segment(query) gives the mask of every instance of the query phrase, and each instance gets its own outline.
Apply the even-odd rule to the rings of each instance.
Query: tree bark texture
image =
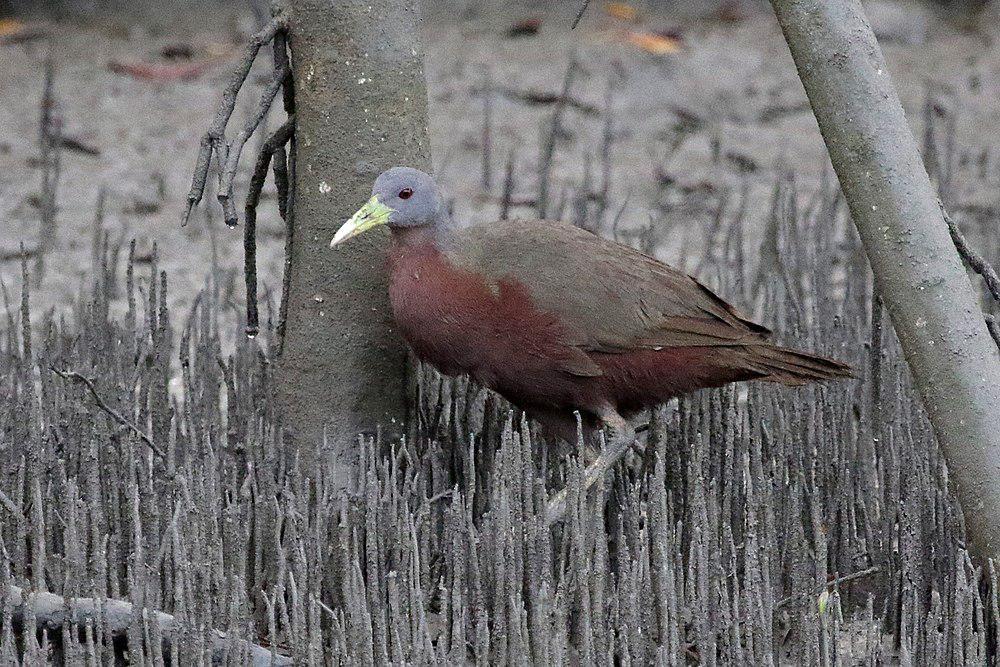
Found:
[[[372,184],[379,172],[395,164],[429,168],[426,89],[419,33],[420,14],[417,0],[289,0],[289,26],[296,100],[296,130],[287,319],[279,370],[279,398],[288,430],[301,456],[317,451],[325,436],[328,450],[344,462],[343,484],[353,467],[358,433],[380,426],[387,432],[401,431],[405,402],[405,347],[391,323],[383,255],[388,235],[366,234],[339,250],[330,250],[329,243],[338,226],[369,198]]]
[[[970,552],[979,557],[1000,557],[1000,356],[985,327],[983,314],[950,235],[878,44],[858,0],[771,0],[808,96],[873,271],[877,290],[886,306],[948,464],[950,478],[964,512]]]

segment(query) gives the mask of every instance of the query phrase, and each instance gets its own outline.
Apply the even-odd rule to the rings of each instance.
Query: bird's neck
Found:
[[[392,242],[397,249],[405,251],[420,248],[430,248],[440,251],[445,251],[450,247],[452,240],[453,225],[451,219],[446,213],[442,213],[437,221],[431,224],[409,227],[392,228]]]

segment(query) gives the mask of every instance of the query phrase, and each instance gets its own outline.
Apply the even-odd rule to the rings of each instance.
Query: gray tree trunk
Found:
[[[858,0],[771,0],[813,109],[871,265],[878,291],[886,306],[948,464],[950,477],[965,515],[970,552],[978,556],[1000,557],[1000,356],[985,327],[983,314],[949,233],[879,47]]]
[[[342,459],[345,476],[353,469],[358,433],[382,426],[385,431],[401,430],[405,405],[405,346],[392,329],[383,259],[387,235],[365,234],[336,252],[328,247],[338,226],[369,199],[373,181],[383,169],[400,164],[426,169],[429,165],[426,90],[419,33],[420,15],[417,0],[289,0],[290,32],[296,102],[295,170],[286,327],[279,367],[279,396],[286,424],[301,455],[315,452],[325,435],[334,454]]]

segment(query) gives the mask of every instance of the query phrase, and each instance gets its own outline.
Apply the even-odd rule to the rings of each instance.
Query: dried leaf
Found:
[[[676,53],[681,50],[682,46],[681,40],[675,36],[667,35],[644,31],[630,31],[626,33],[626,40],[634,45],[647,52],[657,55],[666,55]]]
[[[44,37],[48,35],[48,31],[41,27],[36,25],[27,24],[16,19],[11,19],[0,19],[0,44],[5,45],[23,43]]]
[[[24,29],[25,25],[24,23],[16,19],[0,19],[0,38],[10,36],[19,33]]]
[[[116,61],[111,61],[108,66],[111,72],[127,75],[139,79],[162,82],[167,82],[177,80],[188,80],[196,78],[218,61],[215,59],[179,64],[143,63],[124,63]]]
[[[636,20],[638,13],[637,9],[628,3],[622,2],[607,2],[604,8],[606,14],[615,18],[626,21],[632,21]]]
[[[532,36],[536,35],[539,31],[541,24],[541,18],[527,18],[515,22],[508,30],[506,34],[507,38],[518,38]]]

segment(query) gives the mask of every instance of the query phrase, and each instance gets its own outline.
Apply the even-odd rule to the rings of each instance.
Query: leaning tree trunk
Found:
[[[387,236],[368,234],[333,252],[329,243],[338,226],[369,198],[373,180],[382,170],[397,164],[427,169],[429,162],[426,91],[419,34],[420,14],[417,0],[290,0],[288,16],[295,88],[296,121],[293,207],[286,318],[278,375],[279,396],[285,423],[299,451],[308,457],[326,437],[330,451],[343,460],[345,474],[352,469],[357,434],[380,425],[389,432],[400,428],[404,415],[405,347],[392,330],[383,260]]]
[[[771,0],[813,109],[872,268],[879,293],[886,306],[948,464],[949,473],[965,516],[970,552],[981,557],[1000,557],[1000,356],[984,325],[984,318],[952,240],[879,47],[858,0]]]

